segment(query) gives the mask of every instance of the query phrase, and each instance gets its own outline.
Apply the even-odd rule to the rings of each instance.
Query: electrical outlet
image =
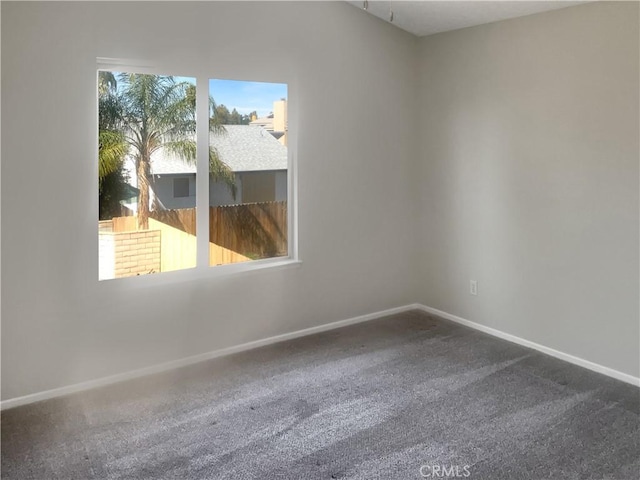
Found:
[[[477,281],[475,280],[470,280],[470,294],[473,295],[478,295],[478,288]]]

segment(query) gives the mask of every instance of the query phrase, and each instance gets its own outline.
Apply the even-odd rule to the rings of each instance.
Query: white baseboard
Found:
[[[554,357],[625,382],[640,387],[640,378],[582,359],[524,339],[424,305],[416,303],[372,313],[267,338],[209,352],[149,367],[36,393],[10,399],[0,402],[0,410],[6,409],[109,385],[116,383],[171,370],[209,360],[285,341],[376,319],[395,314],[413,310],[420,310],[491,335],[536,350]]]
[[[71,394],[149,375],[168,371],[208,360],[233,354],[284,341],[335,329],[391,315],[421,308],[419,304],[412,304],[351,318],[275,336],[209,352],[136,370],[57,388],[10,399],[0,402],[0,410],[3,410],[44,400]]]
[[[516,336],[448,313],[434,308],[419,304],[415,307],[423,311],[454,322],[511,342],[530,348],[559,359],[585,368],[608,376],[627,383],[640,387],[640,378],[592,362],[533,342]]]

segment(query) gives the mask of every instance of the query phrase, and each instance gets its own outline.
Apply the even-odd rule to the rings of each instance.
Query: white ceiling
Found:
[[[447,1],[369,1],[367,12],[388,22],[390,18],[390,11],[394,12],[392,24],[417,36],[424,36],[446,31],[453,30],[546,11],[563,8],[583,3],[586,1],[532,1],[522,0],[500,1],[464,1],[451,0]],[[357,8],[363,9],[364,1],[347,1]]]

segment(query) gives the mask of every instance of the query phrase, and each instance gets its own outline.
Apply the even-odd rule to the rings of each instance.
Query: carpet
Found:
[[[635,387],[422,312],[411,312],[293,340],[124,383],[2,411],[2,479],[418,479],[423,478],[518,479],[640,479],[640,389]]]

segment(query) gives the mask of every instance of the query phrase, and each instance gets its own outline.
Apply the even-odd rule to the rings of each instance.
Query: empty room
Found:
[[[44,2],[1,1],[1,478],[9,480],[92,479],[407,479],[435,478],[506,479],[640,479],[640,7],[639,2],[469,1]]]

